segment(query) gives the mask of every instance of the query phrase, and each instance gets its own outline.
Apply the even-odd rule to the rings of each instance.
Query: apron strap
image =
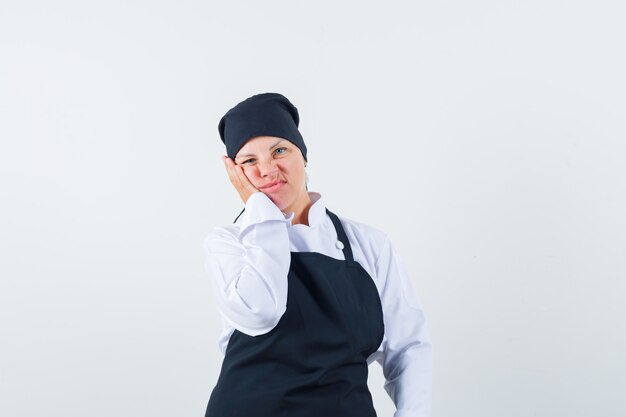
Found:
[[[237,220],[245,210],[245,207],[244,207],[237,217],[235,219],[233,222],[234,224]]]
[[[344,256],[346,260],[353,261],[353,256],[352,249],[344,229],[339,219],[336,215],[326,208],[327,213],[331,219],[334,225],[339,239],[343,244],[343,250]]]

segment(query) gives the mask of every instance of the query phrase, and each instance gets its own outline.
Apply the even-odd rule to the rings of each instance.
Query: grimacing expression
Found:
[[[292,206],[297,201],[304,196],[308,197],[304,165],[305,161],[301,151],[298,147],[288,140],[270,136],[258,136],[249,140],[240,148],[235,157],[235,163],[243,168],[244,173],[253,185],[266,195],[282,210]],[[281,184],[273,187],[268,186],[277,182]]]

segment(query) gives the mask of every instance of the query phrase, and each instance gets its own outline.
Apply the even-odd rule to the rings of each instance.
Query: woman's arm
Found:
[[[214,299],[221,314],[233,327],[246,334],[254,336],[266,333],[273,329],[286,310],[287,292],[287,277],[291,260],[289,239],[287,226],[291,221],[291,217],[287,218],[271,200],[263,192],[255,192],[247,199],[239,230],[234,227],[217,227],[204,239],[204,254],[205,266],[212,284]]]
[[[381,290],[381,299],[384,313],[385,337],[378,352],[372,355],[382,366],[386,381],[384,387],[395,405],[397,410],[393,417],[430,417],[432,396],[432,348],[423,310],[411,283],[411,279],[402,260],[386,235],[381,253],[376,262],[376,272]]]

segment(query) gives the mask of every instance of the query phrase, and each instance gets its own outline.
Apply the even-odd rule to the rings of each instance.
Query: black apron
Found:
[[[367,358],[379,348],[384,336],[383,312],[377,288],[372,278],[358,262],[354,261],[350,244],[338,217],[326,209],[334,225],[339,239],[343,244],[344,261],[316,252],[291,252],[291,262],[288,277],[288,294],[286,310],[277,325],[266,334],[250,336],[235,329],[228,342],[218,381],[210,396],[205,417],[377,417],[367,384],[368,372]]]

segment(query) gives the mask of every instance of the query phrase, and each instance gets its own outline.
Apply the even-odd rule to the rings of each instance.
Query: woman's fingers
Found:
[[[242,168],[234,163],[229,157],[224,157],[227,168],[229,172],[229,176],[231,177],[231,182],[238,188],[248,189],[253,186],[245,175]]]
[[[238,165],[234,165],[234,169],[238,179],[241,187],[249,191],[253,191],[255,188],[249,180],[245,174],[242,167]]]
[[[231,158],[226,157],[222,157],[225,164],[229,178],[234,187],[239,190],[242,186],[242,180],[238,172],[234,163]]]
[[[236,165],[232,159],[226,156],[222,156],[222,160],[223,160],[226,167],[229,178],[231,182],[236,189],[242,199],[245,203],[251,194],[259,191],[250,181],[245,174],[242,167],[238,165]]]
[[[224,164],[227,171],[227,173],[232,184],[236,187],[239,185],[239,180],[237,175],[234,169],[234,164],[231,159],[225,156],[222,156],[222,160]]]

